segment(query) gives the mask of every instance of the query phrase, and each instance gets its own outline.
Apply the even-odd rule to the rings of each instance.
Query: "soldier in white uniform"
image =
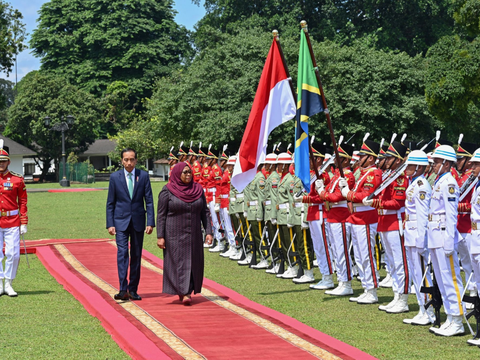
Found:
[[[409,177],[411,182],[406,191],[405,214],[405,229],[404,236],[409,266],[415,289],[415,292],[419,306],[419,313],[412,319],[404,319],[403,322],[407,324],[420,325],[426,325],[431,324],[435,317],[432,307],[425,311],[426,294],[420,292],[424,272],[427,265],[428,258],[427,235],[426,231],[428,222],[428,214],[432,190],[430,185],[424,175],[426,169],[429,164],[427,154],[421,150],[414,150],[409,155],[407,161],[407,167],[404,174]],[[428,287],[432,284],[430,272],[427,272],[426,281]]]
[[[462,319],[464,311],[461,297],[463,292],[463,288],[457,252],[455,248],[458,242],[458,233],[456,229],[457,223],[459,190],[457,182],[450,172],[452,166],[456,161],[456,152],[450,145],[440,145],[432,155],[434,171],[437,175],[433,188],[429,211],[428,234],[428,246],[434,271],[447,316],[447,321],[439,328],[431,327],[430,331],[441,336],[450,336],[462,334],[465,332]]]
[[[472,227],[471,233],[467,235],[467,243],[469,244],[469,248],[474,277],[471,281],[475,282],[477,286],[477,289],[480,289],[480,179],[475,186],[475,188],[471,198],[471,215],[470,215]],[[480,174],[480,149],[477,149],[473,155],[471,160],[472,164],[472,174],[478,178]],[[467,344],[480,346],[480,338],[472,339],[467,340]]]

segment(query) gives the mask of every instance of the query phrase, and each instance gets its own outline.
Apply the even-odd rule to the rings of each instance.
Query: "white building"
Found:
[[[9,148],[8,149],[10,160],[9,170],[18,173],[22,175],[27,179],[33,179],[33,175],[35,171],[35,162],[32,157],[36,156],[36,152],[14,141],[7,137],[0,135],[0,139],[4,139],[4,146]]]

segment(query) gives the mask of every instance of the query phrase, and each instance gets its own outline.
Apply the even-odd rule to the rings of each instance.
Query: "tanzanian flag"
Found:
[[[307,41],[305,33],[301,29],[301,36],[298,69],[297,94],[297,104],[295,134],[295,152],[294,157],[295,161],[295,175],[300,178],[306,191],[310,191],[310,174],[308,128],[308,121],[311,116],[324,111],[321,95]]]

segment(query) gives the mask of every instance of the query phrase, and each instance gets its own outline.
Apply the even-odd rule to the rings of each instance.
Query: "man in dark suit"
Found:
[[[135,168],[137,161],[137,154],[135,150],[128,148],[122,151],[121,155],[124,168],[112,174],[110,178],[106,210],[107,219],[106,224],[109,234],[116,236],[117,252],[117,265],[120,285],[119,292],[113,297],[117,300],[142,300],[137,292],[140,276],[141,261],[144,233],[151,234],[155,225],[153,199],[149,176],[146,172]],[[130,281],[127,280],[129,257],[128,241],[130,237]]]

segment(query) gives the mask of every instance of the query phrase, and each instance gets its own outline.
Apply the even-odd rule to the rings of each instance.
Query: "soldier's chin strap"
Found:
[[[446,159],[443,159],[442,165],[441,166],[437,174],[438,177],[441,173],[441,172],[443,169]]]

